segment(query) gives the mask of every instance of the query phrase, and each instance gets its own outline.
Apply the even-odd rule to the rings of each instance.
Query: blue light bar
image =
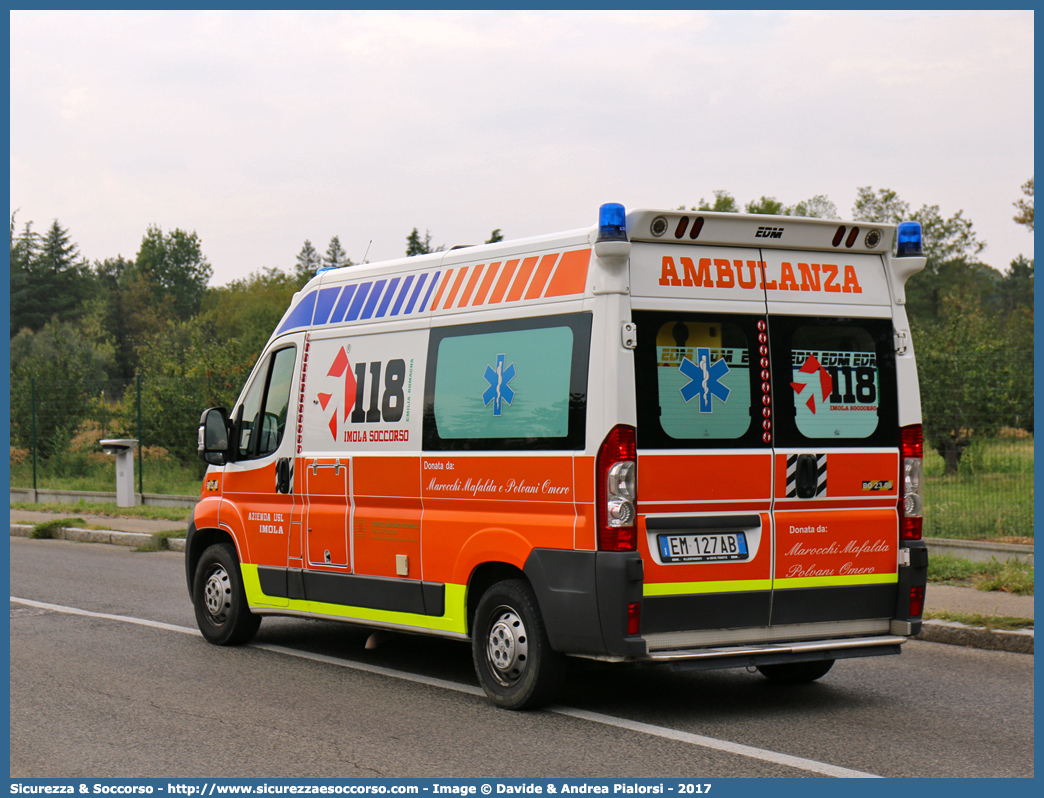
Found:
[[[623,241],[627,240],[625,224],[625,210],[623,205],[618,203],[606,203],[600,206],[599,215],[599,232],[598,241],[614,240]]]
[[[896,257],[914,257],[923,255],[922,244],[922,232],[920,222],[904,222],[899,224],[897,234],[897,248]]]

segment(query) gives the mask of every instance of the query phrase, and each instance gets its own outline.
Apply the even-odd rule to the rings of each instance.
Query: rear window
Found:
[[[769,319],[773,366],[773,392],[778,444],[795,446],[831,442],[885,446],[896,445],[898,432],[895,366],[891,322],[878,319],[831,319],[776,316]]]
[[[762,318],[748,315],[655,313],[635,311],[634,318],[639,330],[636,354],[636,376],[638,415],[638,445],[644,448],[726,448],[764,446],[762,424],[763,408],[757,322]]]

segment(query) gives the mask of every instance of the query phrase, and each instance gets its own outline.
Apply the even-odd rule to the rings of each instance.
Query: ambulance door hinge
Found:
[[[636,349],[637,343],[637,328],[635,323],[631,322],[627,322],[622,325],[622,344],[624,348],[631,350]]]
[[[898,566],[910,566],[911,562],[910,549],[904,547],[899,549],[898,558]]]
[[[895,350],[898,355],[904,355],[907,351],[908,346],[907,339],[907,333],[904,331],[894,331],[894,338]]]

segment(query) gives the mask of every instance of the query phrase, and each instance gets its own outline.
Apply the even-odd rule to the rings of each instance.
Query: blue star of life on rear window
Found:
[[[496,369],[487,364],[484,376],[489,385],[482,397],[486,407],[493,401],[493,415],[498,418],[502,413],[502,402],[506,401],[510,406],[514,397],[514,392],[508,384],[515,376],[515,367],[513,363],[505,367],[505,354],[498,354],[496,362]]]
[[[720,382],[730,370],[728,365],[722,357],[710,365],[710,348],[698,347],[696,350],[697,360],[696,364],[686,356],[679,367],[679,371],[691,380],[679,390],[686,404],[694,398],[699,397],[699,413],[711,413],[713,409],[711,397],[715,396],[723,403],[727,402],[731,390]]]

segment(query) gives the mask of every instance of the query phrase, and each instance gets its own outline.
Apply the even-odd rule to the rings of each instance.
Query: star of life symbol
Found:
[[[508,383],[516,376],[515,367],[513,363],[505,367],[505,354],[498,354],[495,369],[487,364],[484,376],[489,385],[482,397],[486,407],[493,401],[493,415],[498,418],[502,413],[502,401],[506,401],[510,406],[514,397],[514,392]]]
[[[798,399],[802,399],[807,389],[808,397],[805,404],[814,415],[817,411],[817,406],[828,399],[833,389],[833,381],[831,375],[818,361],[814,355],[810,355],[794,377],[795,381],[791,382],[791,387],[795,390]],[[820,393],[815,389],[819,387]]]
[[[679,389],[685,404],[699,396],[699,413],[711,413],[713,409],[710,397],[715,396],[723,403],[727,402],[731,390],[720,382],[731,370],[723,357],[710,365],[710,349],[705,347],[696,348],[697,363],[685,357],[679,367],[679,371],[691,381]]]

